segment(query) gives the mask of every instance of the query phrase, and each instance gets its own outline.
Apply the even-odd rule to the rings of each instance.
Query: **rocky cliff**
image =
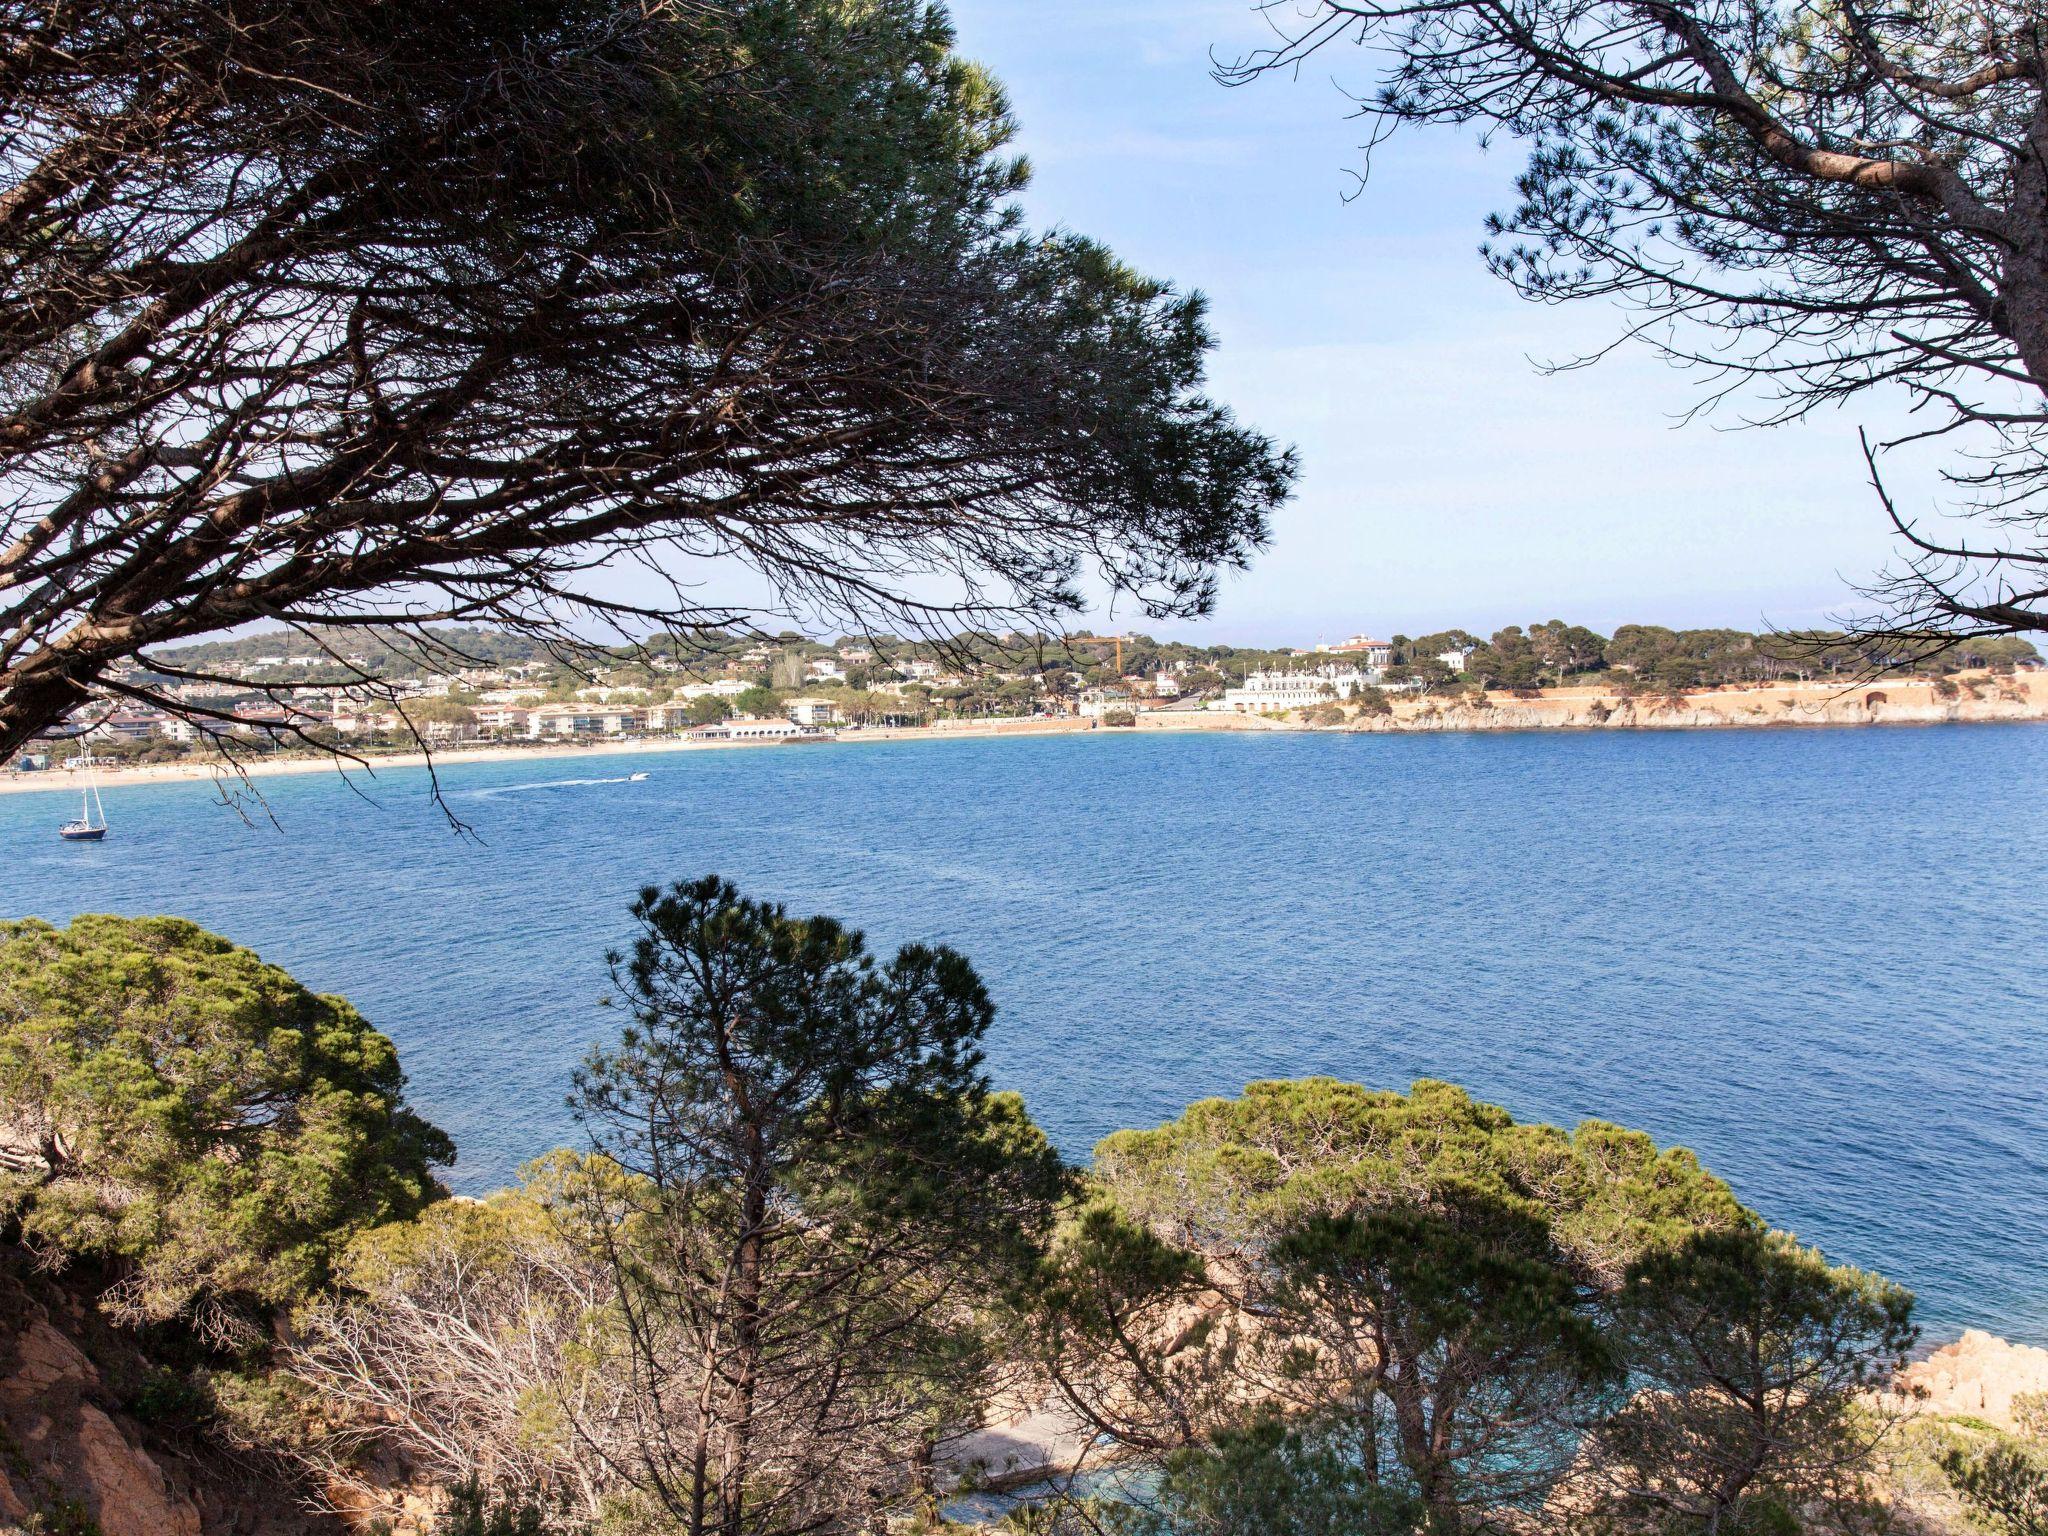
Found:
[[[1849,687],[1837,682],[1703,690],[1671,696],[1640,694],[1630,698],[1598,687],[1488,694],[1484,703],[1435,699],[1395,699],[1391,714],[1356,719],[1339,728],[1370,731],[1690,728],[1999,722],[2048,719],[2048,673],[2028,673],[2010,677],[1969,676],[1944,684],[1903,679]]]
[[[341,1523],[308,1508],[306,1496],[258,1458],[239,1456],[202,1431],[144,1422],[155,1391],[160,1402],[166,1377],[128,1336],[113,1331],[91,1307],[90,1292],[36,1274],[19,1250],[0,1245],[0,1531],[100,1532],[100,1536],[341,1536]]]

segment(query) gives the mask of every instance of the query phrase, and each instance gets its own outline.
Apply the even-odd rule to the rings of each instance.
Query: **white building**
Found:
[[[528,736],[536,739],[554,736],[588,736],[621,735],[646,728],[646,712],[638,708],[604,704],[551,704],[537,707],[528,712]]]
[[[787,713],[791,721],[799,726],[812,727],[834,724],[838,718],[836,707],[828,700],[796,699],[787,704]]]
[[[528,735],[530,727],[530,710],[507,703],[483,703],[474,710],[478,729],[486,733],[519,736]]]
[[[1438,654],[1436,659],[1454,673],[1462,673],[1465,669],[1472,651],[1471,647],[1454,647]]]
[[[1376,671],[1391,665],[1393,653],[1392,642],[1377,639],[1361,634],[1351,636],[1341,642],[1333,644],[1318,643],[1315,650],[1319,653],[1360,657],[1367,667]]]
[[[833,739],[830,734],[786,720],[738,719],[693,729],[686,733],[688,739],[698,741],[800,741]]]
[[[1376,684],[1378,673],[1363,671],[1354,666],[1327,665],[1310,671],[1262,671],[1251,673],[1241,687],[1226,689],[1221,700],[1212,702],[1209,708],[1238,713],[1262,713],[1305,709],[1350,698],[1361,689]]]

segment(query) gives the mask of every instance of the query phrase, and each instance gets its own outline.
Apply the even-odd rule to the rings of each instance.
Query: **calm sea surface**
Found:
[[[275,823],[242,823],[203,785],[126,786],[105,795],[113,832],[102,846],[62,845],[54,834],[70,803],[52,794],[0,796],[0,916],[179,912],[254,948],[319,990],[344,993],[399,1042],[417,1100],[459,1142],[458,1188],[482,1190],[574,1132],[561,1105],[570,1067],[607,1030],[602,953],[630,936],[625,907],[638,886],[717,870],[756,893],[860,923],[878,944],[944,939],[973,957],[1002,1007],[988,1057],[1068,1153],[1259,1077],[1328,1073],[1382,1087],[1447,1077],[1527,1118],[1611,1118],[1692,1148],[1778,1225],[1915,1287],[1933,1334],[1975,1324],[2048,1345],[2048,726],[1561,735],[1072,737],[661,754],[460,766],[443,779],[475,838],[451,835],[415,771],[383,774],[362,798],[328,775],[261,781]]]

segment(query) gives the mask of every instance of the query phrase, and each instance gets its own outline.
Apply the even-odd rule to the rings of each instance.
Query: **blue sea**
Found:
[[[1823,730],[1433,735],[1099,735],[608,756],[453,766],[442,777],[460,834],[430,801],[423,771],[268,778],[246,821],[202,783],[111,788],[105,844],[63,845],[53,834],[73,803],[54,794],[0,796],[0,915],[178,912],[256,949],[317,989],[345,994],[399,1043],[418,1104],[459,1141],[458,1189],[481,1191],[575,1132],[562,1103],[572,1065],[610,1029],[603,953],[631,937],[626,908],[638,886],[718,871],[755,893],[858,923],[878,946],[941,939],[969,953],[998,999],[989,1064],[1074,1159],[1113,1128],[1153,1124],[1255,1078],[1320,1073],[1396,1088],[1424,1075],[1451,1079],[1529,1119],[1610,1118],[1690,1147],[1778,1226],[1914,1287],[1932,1337],[1975,1326],[2048,1345],[2048,725]]]

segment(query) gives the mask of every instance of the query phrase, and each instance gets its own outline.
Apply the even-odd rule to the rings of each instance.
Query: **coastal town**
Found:
[[[1718,722],[1676,719],[1678,703],[1696,697],[1805,689],[1827,699],[1875,675],[1899,677],[1937,706],[1991,697],[2032,709],[2033,691],[2011,680],[2041,671],[2042,658],[2023,640],[1986,641],[1911,663],[1836,640],[1622,625],[1612,637],[1556,621],[1479,636],[1463,630],[1381,639],[1365,633],[1278,649],[1186,645],[1141,635],[972,634],[919,642],[879,638],[664,636],[640,645],[562,654],[501,632],[446,629],[374,636],[287,632],[172,650],[154,666],[133,662],[111,676],[96,705],[65,729],[32,742],[7,765],[15,782],[80,760],[111,769],[230,758],[639,744],[768,745],[977,727],[1205,729],[1257,724],[1330,728],[1456,723],[1537,724],[1601,725],[1633,700],[1663,699],[1665,724]]]

